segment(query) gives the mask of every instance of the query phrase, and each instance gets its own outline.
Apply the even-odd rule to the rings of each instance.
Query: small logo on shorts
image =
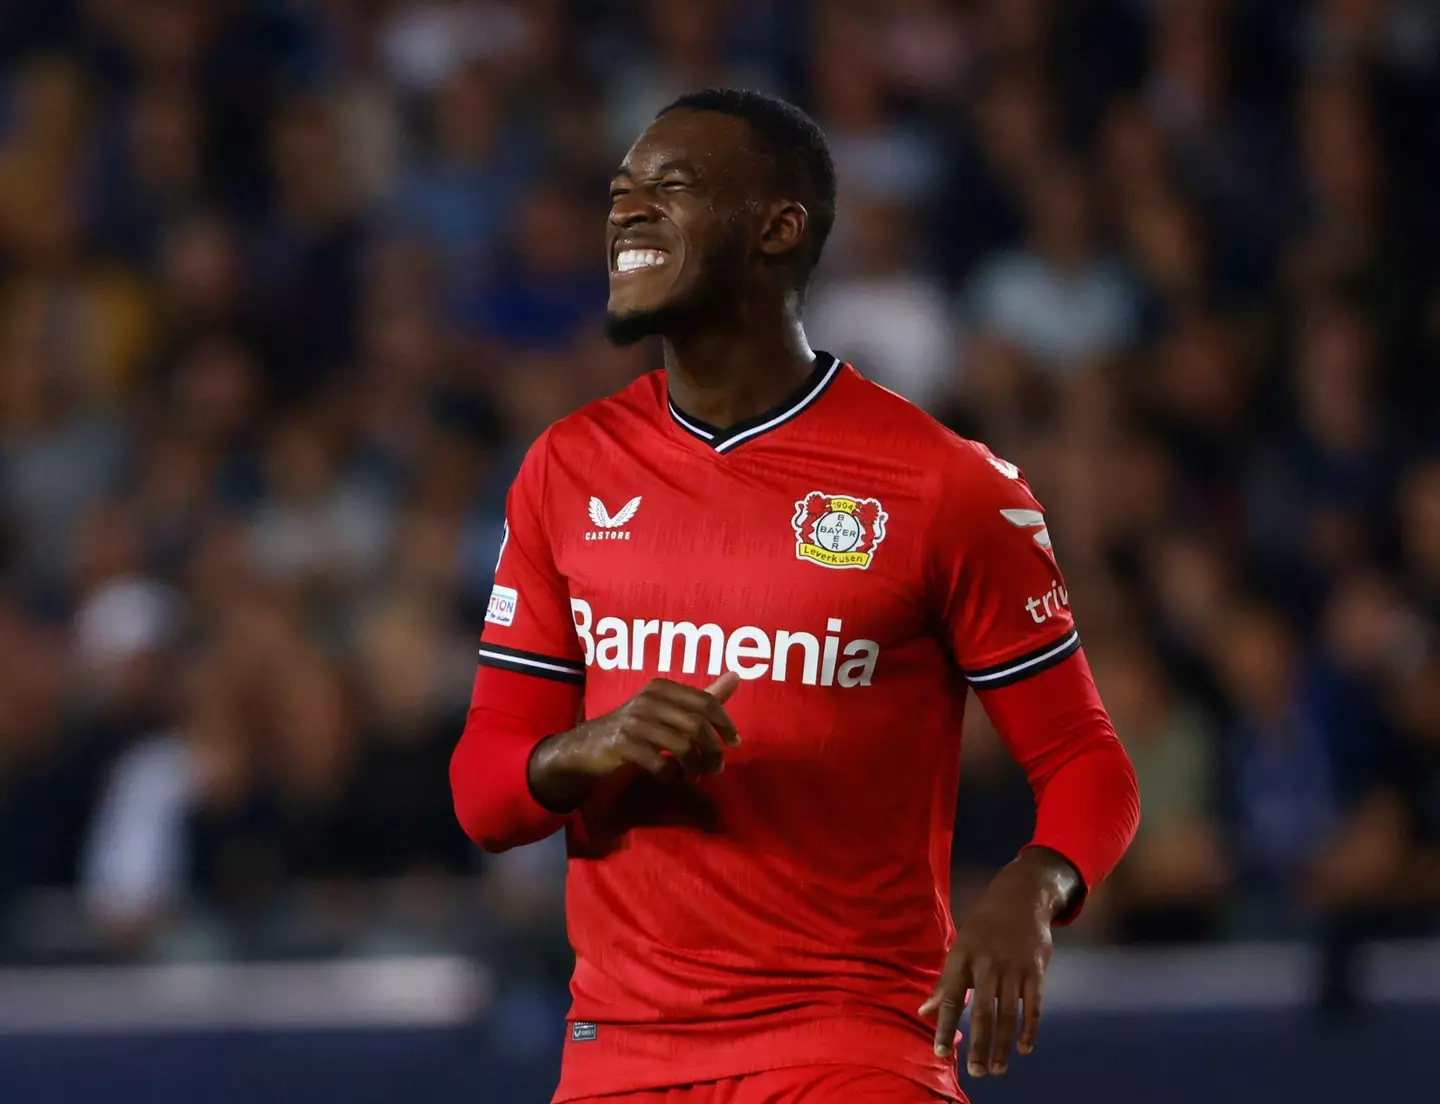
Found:
[[[572,1022],[570,1036],[572,1042],[594,1041],[597,1037],[598,1025],[594,1022],[577,1021]]]

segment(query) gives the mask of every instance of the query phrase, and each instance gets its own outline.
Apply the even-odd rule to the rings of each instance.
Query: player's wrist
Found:
[[[1027,847],[1012,863],[1030,889],[1031,897],[1038,915],[1048,923],[1055,923],[1073,912],[1084,892],[1083,882],[1075,866],[1060,853],[1042,845]]]
[[[573,811],[582,801],[588,788],[589,776],[580,768],[580,745],[583,740],[582,731],[578,728],[544,737],[532,751],[527,767],[527,781],[531,794],[539,804],[554,812],[565,813]]]

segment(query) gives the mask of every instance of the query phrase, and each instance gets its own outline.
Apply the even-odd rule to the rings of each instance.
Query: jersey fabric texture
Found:
[[[664,1089],[588,1099],[584,1104],[941,1104],[953,1098],[944,1097],[886,1071],[852,1066],[814,1066],[792,1068],[736,1078]]]
[[[556,1101],[720,1079],[801,1064],[847,1062],[887,1070],[937,1095],[960,1099],[954,1063],[933,1056],[932,1027],[915,1013],[937,979],[951,936],[949,865],[967,684],[985,695],[1080,664],[1077,680],[1094,696],[1042,512],[1019,470],[824,353],[803,389],[778,409],[722,431],[673,407],[662,371],[553,425],[531,448],[508,497],[506,531],[481,646],[476,698],[499,733],[477,762],[463,762],[464,740],[451,774],[475,773],[504,806],[484,845],[503,849],[565,827],[568,847],[567,920],[575,955],[572,1016]],[[728,668],[744,679],[726,706],[744,742],[726,754],[725,771],[685,785],[661,785],[642,775],[614,779],[569,817],[543,811],[525,788],[526,763],[538,737],[616,708],[658,676],[703,687]],[[521,681],[547,692],[545,729],[506,728],[507,698]],[[1133,815],[1092,858],[1049,839],[1095,885],[1133,832]],[[1114,737],[1096,697],[1083,714]]]

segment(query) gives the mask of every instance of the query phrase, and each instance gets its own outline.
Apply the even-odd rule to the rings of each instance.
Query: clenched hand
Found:
[[[635,768],[663,778],[683,772],[687,777],[724,770],[724,749],[740,746],[740,738],[723,705],[739,684],[739,675],[727,671],[704,691],[666,679],[655,679],[623,705],[610,712],[541,742],[532,756],[528,772],[531,790],[540,803],[559,812],[575,808],[596,781],[624,769]]]

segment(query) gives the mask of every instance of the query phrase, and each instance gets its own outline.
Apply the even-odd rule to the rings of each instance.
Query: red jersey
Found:
[[[933,1027],[915,1014],[935,983],[954,929],[948,905],[950,852],[967,687],[993,688],[1038,675],[1080,648],[1041,509],[1015,466],[943,428],[918,408],[821,353],[811,379],[781,408],[720,431],[671,404],[662,371],[553,425],[531,448],[509,496],[505,539],[480,651],[481,665],[571,684],[587,718],[615,709],[659,675],[703,687],[728,668],[744,679],[727,704],[743,744],[726,752],[724,773],[667,786],[640,775],[605,789],[564,821],[569,851],[567,918],[576,958],[571,1024],[556,1101],[729,1077],[780,1066],[840,1061],[888,1069],[957,1098],[954,1062],[933,1056]],[[523,771],[528,746],[500,770]]]

